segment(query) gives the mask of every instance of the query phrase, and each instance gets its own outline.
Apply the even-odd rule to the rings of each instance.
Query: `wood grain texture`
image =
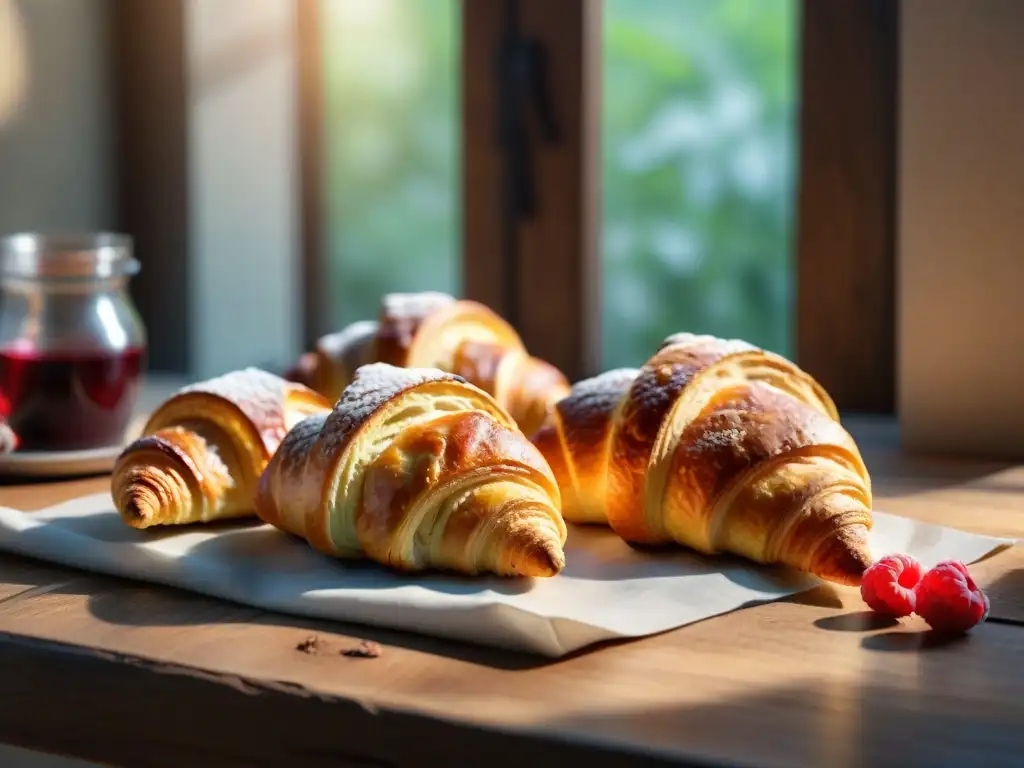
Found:
[[[463,0],[461,7],[461,70],[462,228],[463,296],[483,303],[507,318],[511,309],[502,285],[503,272],[503,173],[499,139],[497,91],[495,87],[498,55],[502,28],[501,3],[497,0]]]
[[[129,285],[149,337],[149,367],[153,370],[180,372],[188,370],[190,360],[188,347],[190,314],[188,243],[190,221],[188,100],[185,4],[176,2],[141,4],[132,0],[113,0],[109,5],[111,17],[111,44],[117,175],[117,228],[133,237],[135,253],[143,267]]]
[[[599,372],[600,291],[599,232],[601,212],[601,35],[602,3],[598,0],[524,0],[521,4],[523,26],[547,49],[549,86],[558,136],[555,143],[536,142],[534,161],[537,214],[523,222],[520,229],[518,318],[522,337],[532,353],[559,366],[573,382]]]
[[[298,86],[298,155],[300,228],[303,310],[303,347],[311,350],[321,335],[331,332],[329,285],[327,278],[329,257],[326,242],[326,207],[325,90],[321,9],[319,0],[299,0],[296,6]]]
[[[1014,765],[1024,749],[1024,627],[1022,621],[1024,552],[1015,548],[972,568],[989,591],[993,618],[966,637],[942,641],[916,619],[888,623],[867,612],[856,591],[825,586],[795,598],[743,610],[643,640],[613,644],[554,662],[362,626],[300,620],[168,589],[83,574],[9,557],[0,560],[0,650],[8,694],[0,705],[0,740],[132,765],[404,765],[564,764],[569,758],[599,765],[703,765],[817,766],[969,764],[983,749],[987,765]],[[879,508],[991,533],[1024,537],[1024,466],[986,462],[949,462],[903,457],[892,448],[893,431],[883,422],[851,423],[875,478]],[[158,700],[189,718],[133,718]],[[382,643],[378,659],[344,656],[363,639]],[[72,490],[34,487],[34,507]],[[314,654],[297,650],[312,635],[318,639]]]
[[[805,0],[802,4],[800,126],[800,165],[797,238],[797,361],[831,392],[841,410],[892,413],[895,400],[895,279],[897,51],[899,4],[883,0]]]
[[[556,365],[574,381],[598,372],[599,297],[598,235],[600,215],[600,0],[519,0],[515,3],[521,33],[535,40],[544,50],[547,89],[557,132],[553,142],[544,138],[535,112],[525,106],[530,145],[530,164],[534,209],[529,216],[518,220],[510,233],[504,231],[505,179],[499,135],[496,74],[503,29],[504,2],[463,2],[463,109],[464,295],[490,305],[514,324],[531,353]],[[508,269],[515,271],[511,289],[505,277]],[[511,253],[506,251],[505,237],[514,244]]]

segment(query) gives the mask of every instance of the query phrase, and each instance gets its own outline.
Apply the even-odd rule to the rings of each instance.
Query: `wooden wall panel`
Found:
[[[596,372],[598,361],[598,246],[600,171],[599,59],[601,2],[597,0],[563,0],[555,4],[540,0],[474,0],[463,3],[464,177],[464,293],[499,310],[518,328],[531,352],[560,366],[573,380]],[[525,90],[519,100],[503,104],[522,118],[526,145],[525,157],[517,163],[502,142],[501,54],[507,51],[509,29],[516,29],[540,55],[540,91]],[[522,174],[529,192],[529,208],[517,209],[509,203],[510,172]]]
[[[897,124],[897,38],[899,4],[886,0],[805,0],[803,4],[800,128],[801,157],[797,243],[797,361],[823,383],[843,410],[888,413],[894,409],[896,368],[895,339],[896,134]]]
[[[188,242],[189,235],[188,146],[185,12],[183,3],[171,1],[140,3],[135,0],[116,0],[110,5],[114,112],[115,163],[117,169],[116,228],[134,237],[135,252],[143,267],[130,286],[149,335],[150,368],[155,371],[183,373],[189,370],[189,297]]]
[[[283,369],[299,352],[303,307],[317,306],[300,295],[300,211],[315,220],[317,194],[298,204],[300,150],[308,167],[315,164],[320,141],[302,142],[299,137],[299,83],[316,90],[315,72],[298,78],[296,40],[301,26],[291,3],[252,4],[244,0],[162,0],[156,1],[116,0],[110,5],[118,179],[117,228],[133,236],[142,269],[131,285],[149,334],[151,369],[207,377],[246,365]]]
[[[1024,6],[1016,0],[988,0],[983,4],[932,4],[918,0],[902,2],[901,57],[901,155],[898,330],[900,375],[898,404],[902,444],[907,451],[1024,461],[1024,310],[1020,296],[1024,281],[1024,261],[1020,246],[1024,228],[1024,159],[1020,145],[1024,129],[1024,57],[1021,46]],[[1024,513],[1024,495],[1018,494],[1017,504]]]
[[[498,121],[497,60],[501,42],[503,14],[500,0],[464,0],[462,4],[461,67],[462,123],[461,139],[462,157],[462,208],[463,296],[483,302],[507,318],[511,314],[514,301],[504,280],[508,256],[503,212],[502,169]]]
[[[326,222],[326,181],[324,61],[321,0],[297,0],[296,13],[298,27],[296,52],[299,77],[298,90],[298,127],[300,247],[303,320],[302,330],[304,348],[312,348],[319,336],[335,329],[330,326],[327,271]]]

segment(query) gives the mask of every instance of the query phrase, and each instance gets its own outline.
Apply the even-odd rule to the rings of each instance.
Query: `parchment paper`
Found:
[[[676,549],[657,552],[634,550],[606,529],[570,526],[566,570],[556,578],[526,581],[441,575],[399,575],[371,562],[341,562],[319,554],[305,543],[259,522],[139,532],[122,523],[107,494],[96,494],[30,513],[0,507],[0,550],[103,573],[165,584],[273,611],[412,631],[556,657],[603,640],[654,634],[757,603],[779,599],[821,584],[814,578],[783,569],[758,566],[730,556],[705,557]],[[873,546],[877,555],[897,550],[917,557],[927,567],[947,557],[972,562],[1013,542],[926,524],[876,511]]]

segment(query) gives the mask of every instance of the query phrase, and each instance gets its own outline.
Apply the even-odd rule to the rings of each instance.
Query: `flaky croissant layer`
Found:
[[[254,515],[253,503],[257,480],[287,431],[309,414],[329,411],[329,404],[322,396],[305,387],[251,367],[185,387],[160,405],[152,414],[139,437],[124,450],[115,463],[111,479],[111,496],[125,523],[140,529],[158,525],[179,525]]]
[[[366,557],[399,570],[447,569],[469,574],[490,572],[506,576],[550,577],[564,568],[565,524],[560,513],[560,492],[547,464],[510,417],[489,395],[458,377],[433,369],[410,369],[375,363],[360,368],[330,415],[310,417],[289,432],[261,478],[256,499],[257,514],[267,522],[303,538],[320,551],[336,557]]]
[[[759,562],[789,565],[838,583],[855,584],[872,560],[868,538],[871,522],[871,482],[854,440],[839,424],[835,406],[820,385],[791,362],[742,342],[688,334],[671,336],[642,368],[614,370],[577,384],[533,439],[558,479],[567,521],[608,524],[626,541],[653,544],[676,542],[708,554],[728,552]]]
[[[375,320],[360,321],[319,339],[315,350],[303,356],[288,377],[313,387],[334,403],[353,378],[358,367],[375,361],[399,367],[434,368],[458,375],[489,394],[511,415],[525,434],[530,435],[543,424],[557,401],[568,394],[570,387],[565,375],[551,364],[530,355],[516,331],[494,311],[476,301],[458,300],[445,293],[426,291],[415,293],[394,293],[383,296],[379,317]]]

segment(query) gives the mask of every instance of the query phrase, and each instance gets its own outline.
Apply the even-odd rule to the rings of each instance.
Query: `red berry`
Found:
[[[882,558],[869,567],[862,576],[861,587],[862,598],[870,608],[877,612],[896,617],[908,616],[915,611],[916,601],[915,587],[921,578],[922,568],[915,559],[907,555],[893,554]]]
[[[956,561],[947,561],[938,564],[923,576],[917,586],[917,612],[934,630],[952,633],[964,632],[987,618],[989,610],[989,601],[985,594],[974,582],[964,564]]]

